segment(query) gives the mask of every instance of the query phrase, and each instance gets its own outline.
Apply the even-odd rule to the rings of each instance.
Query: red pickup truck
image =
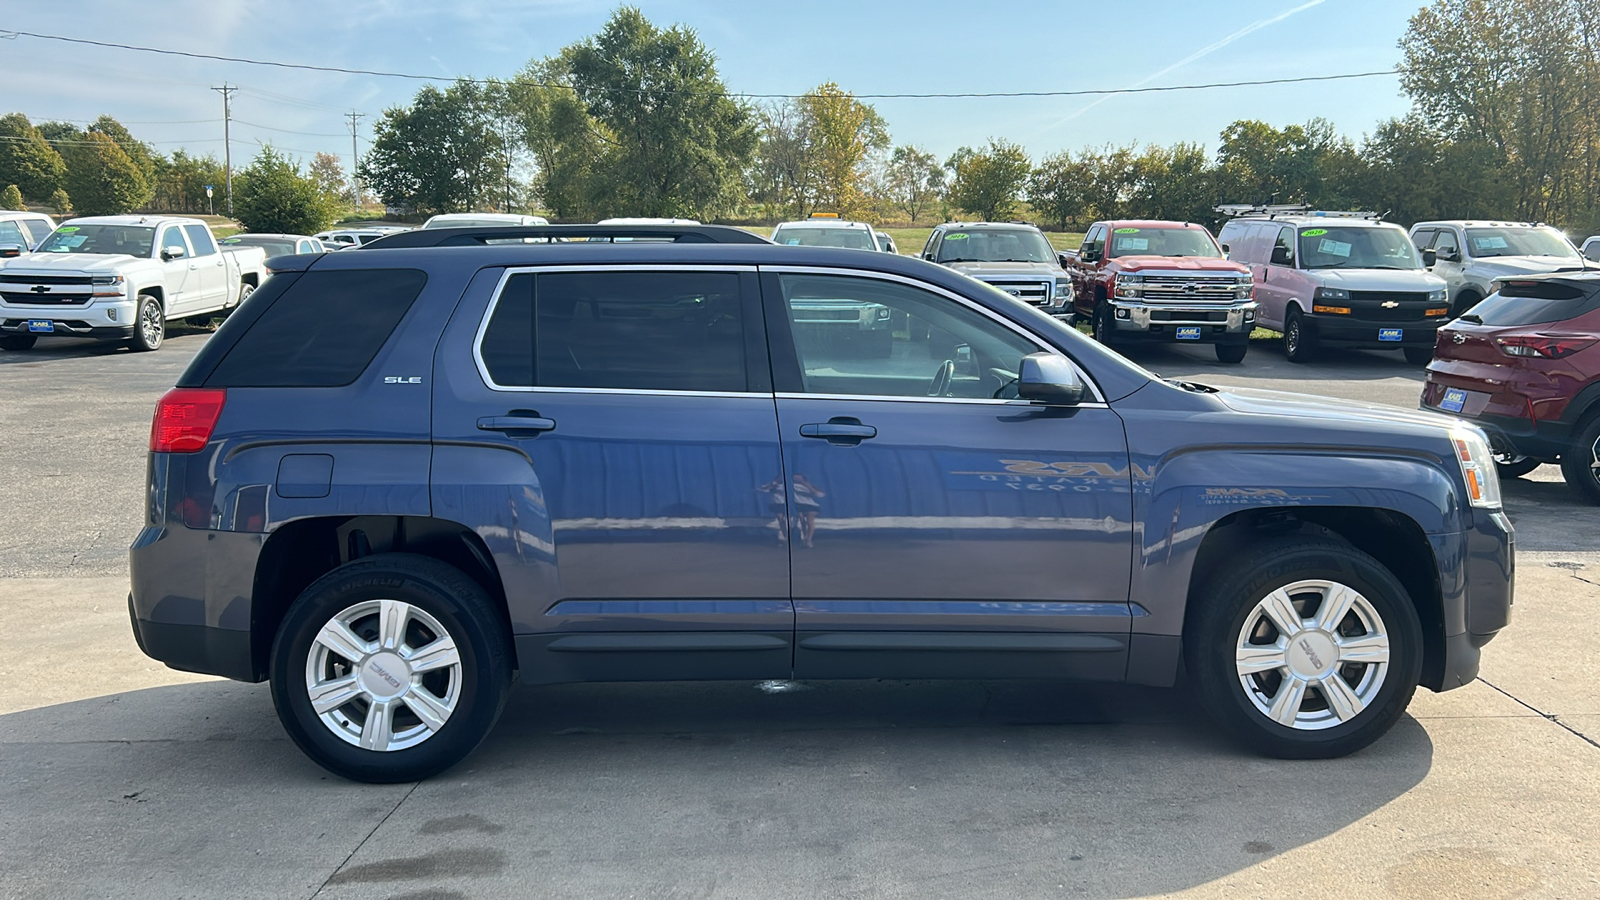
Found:
[[[1090,320],[1095,338],[1106,345],[1143,340],[1212,343],[1219,362],[1238,363],[1245,357],[1256,314],[1251,270],[1227,259],[1211,234],[1201,225],[1172,221],[1098,221],[1089,228],[1080,250],[1063,252],[1060,259],[1071,276],[1075,294],[1074,319]]]

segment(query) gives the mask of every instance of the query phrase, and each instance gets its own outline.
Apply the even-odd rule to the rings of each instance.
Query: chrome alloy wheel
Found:
[[[1236,646],[1236,670],[1245,695],[1259,712],[1287,728],[1306,731],[1332,728],[1356,718],[1376,698],[1385,681],[1390,663],[1390,638],[1383,621],[1369,601],[1349,585],[1318,579],[1292,583],[1267,594],[1246,617]]]
[[[141,312],[138,325],[145,345],[152,347],[159,345],[163,337],[164,329],[163,313],[156,303],[146,303]]]
[[[382,752],[402,750],[424,742],[443,727],[461,699],[462,663],[456,643],[436,618],[417,606],[393,599],[367,600],[344,609],[321,627],[308,654],[305,673],[307,696],[317,717],[338,738],[364,749]]]

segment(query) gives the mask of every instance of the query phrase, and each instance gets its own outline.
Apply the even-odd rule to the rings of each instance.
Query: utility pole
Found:
[[[222,94],[224,103],[225,147],[225,185],[227,214],[231,217],[234,213],[233,204],[231,156],[231,111],[230,102],[232,93],[239,88],[235,86],[230,86],[225,83],[220,87],[210,88]]]
[[[351,121],[349,123],[352,141],[351,176],[351,195],[353,205],[360,207],[360,194],[357,170],[358,147],[357,142],[359,118],[364,118],[364,114],[352,111],[343,115]]]

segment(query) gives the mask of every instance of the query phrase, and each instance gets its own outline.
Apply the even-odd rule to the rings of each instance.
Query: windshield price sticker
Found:
[[[966,233],[951,233],[946,235],[945,240],[950,241],[969,239],[970,235]]]
[[[1310,237],[1319,236],[1327,234],[1327,230],[1322,228],[1316,228],[1314,229],[1308,229],[1302,232],[1302,236]]]
[[[64,233],[70,233],[78,231],[80,229],[76,226],[63,226],[58,229],[59,232]]]
[[[1149,240],[1146,238],[1118,238],[1115,242],[1116,249],[1119,251],[1146,251],[1149,247]]]
[[[1337,241],[1325,238],[1319,242],[1318,251],[1325,254],[1346,258],[1350,257],[1352,250],[1352,244]]]
[[[1509,246],[1507,238],[1498,236],[1492,236],[1488,237],[1475,237],[1472,239],[1475,249],[1480,250],[1492,250],[1507,249]]]
[[[1114,229],[1113,234],[1134,234],[1139,233],[1140,229],[1131,227]]]

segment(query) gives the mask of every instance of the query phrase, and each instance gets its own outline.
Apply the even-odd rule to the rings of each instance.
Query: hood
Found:
[[[1149,269],[1207,272],[1235,274],[1249,274],[1249,269],[1244,265],[1224,258],[1210,257],[1119,256],[1113,260],[1124,271],[1134,272]]]
[[[1519,256],[1501,256],[1472,260],[1471,267],[1475,270],[1489,276],[1508,276],[1550,273],[1562,269],[1572,269],[1585,267],[1582,259],[1564,259],[1553,257]]]
[[[1384,426],[1405,426],[1442,432],[1462,423],[1459,419],[1445,415],[1418,410],[1409,410],[1387,405],[1313,395],[1246,388],[1219,389],[1216,396],[1232,410],[1243,413],[1278,416],[1288,416],[1346,423],[1366,422]]]
[[[14,275],[31,273],[49,275],[84,273],[115,273],[132,262],[146,261],[126,254],[79,254],[33,253],[23,255],[6,261],[0,268],[8,274]]]
[[[1046,276],[1065,275],[1064,271],[1055,263],[1047,262],[994,262],[972,261],[949,263],[945,264],[950,268],[981,280],[986,276],[1015,276],[1019,275]]]
[[[1431,292],[1445,290],[1447,286],[1444,280],[1424,269],[1310,269],[1302,270],[1311,279],[1322,286],[1357,291]]]

